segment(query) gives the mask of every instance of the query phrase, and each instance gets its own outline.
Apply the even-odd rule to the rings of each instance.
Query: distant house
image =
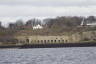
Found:
[[[38,24],[39,25],[33,26],[33,30],[38,29],[43,29],[43,26],[42,26]]]
[[[92,26],[96,26],[96,21],[89,23],[88,23],[85,25]]]
[[[96,26],[96,21],[90,21],[86,20],[85,22],[84,18],[81,23],[81,26]]]

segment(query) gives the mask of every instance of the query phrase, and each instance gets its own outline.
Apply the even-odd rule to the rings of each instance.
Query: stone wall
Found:
[[[50,43],[48,44],[61,43],[78,43],[82,41],[84,41],[84,39],[95,40],[96,38],[96,31],[90,31],[86,32],[80,32],[73,34],[69,35],[57,36],[37,36],[39,35],[35,36],[18,36],[14,38],[18,39],[18,43],[20,43],[25,44],[23,43],[28,44],[46,44]]]
[[[19,40],[17,41],[21,43],[34,44],[48,44],[61,43],[70,43],[79,41],[78,37],[80,36],[77,35],[74,35],[70,36],[23,36],[15,37]]]

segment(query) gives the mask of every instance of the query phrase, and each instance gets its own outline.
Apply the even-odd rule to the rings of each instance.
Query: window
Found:
[[[46,40],[44,40],[44,43],[46,43]]]
[[[50,41],[53,42],[53,40]]]
[[[65,40],[65,42],[68,42],[68,40]]]
[[[50,41],[51,40],[46,41],[49,43]]]
[[[37,42],[39,43],[39,39]]]
[[[60,43],[60,40],[57,41]]]
[[[43,43],[43,40],[41,40],[41,43]]]
[[[56,42],[56,40],[53,41]]]
[[[29,43],[29,39],[26,39],[26,42]]]
[[[36,42],[36,40],[33,41]]]
[[[64,40],[61,41],[64,43]]]

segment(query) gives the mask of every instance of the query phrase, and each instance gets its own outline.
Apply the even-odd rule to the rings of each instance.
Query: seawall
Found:
[[[38,44],[30,45],[26,44],[24,45],[20,45],[14,46],[16,45],[4,46],[0,46],[1,50],[3,48],[15,48],[19,49],[26,48],[55,48],[68,47],[96,47],[96,43],[89,42],[87,43],[69,43],[57,44]]]

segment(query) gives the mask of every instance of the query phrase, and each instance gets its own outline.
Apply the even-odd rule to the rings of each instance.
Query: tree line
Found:
[[[23,27],[26,26],[24,27],[30,26],[30,27],[34,26],[38,24],[42,25],[46,25],[48,29],[49,28],[50,28],[58,26],[61,27],[59,26],[66,27],[70,27],[74,26],[72,27],[80,25],[82,20],[83,20],[83,18],[86,20],[91,21],[89,22],[93,22],[96,21],[96,20],[95,16],[90,16],[86,18],[86,17],[81,17],[83,16],[77,17],[79,16],[72,16],[74,17],[70,16],[60,16],[62,17],[50,18],[43,19],[43,23],[40,19],[34,19],[36,18],[33,19],[29,19],[28,22],[27,20],[25,24],[24,21],[21,19],[18,20],[14,23],[9,23],[9,26],[6,28],[20,28],[22,25]],[[1,24],[2,24],[0,21],[0,26],[1,28]]]
[[[62,17],[50,18],[43,19],[43,21],[39,20],[41,19],[37,19],[33,18],[35,19],[30,19],[24,23],[24,21],[20,19],[21,20],[18,20],[14,23],[9,23],[9,26],[6,28],[5,29],[5,33],[10,34],[14,33],[12,34],[16,33],[17,29],[18,30],[22,31],[20,30],[26,30],[27,33],[29,28],[30,31],[32,31],[32,27],[38,25],[39,24],[43,26],[45,28],[42,30],[37,31],[39,30],[37,30],[30,33],[37,34],[37,33],[40,34],[48,34],[53,33],[51,34],[55,33],[59,33],[66,32],[67,30],[67,32],[79,29],[76,27],[80,26],[81,23],[84,18],[85,21],[96,22],[96,20],[95,16],[90,16],[86,17],[78,16],[80,17],[76,16],[60,16]],[[1,24],[2,24],[0,21],[0,26],[1,28]],[[0,33],[3,34],[4,32]]]

